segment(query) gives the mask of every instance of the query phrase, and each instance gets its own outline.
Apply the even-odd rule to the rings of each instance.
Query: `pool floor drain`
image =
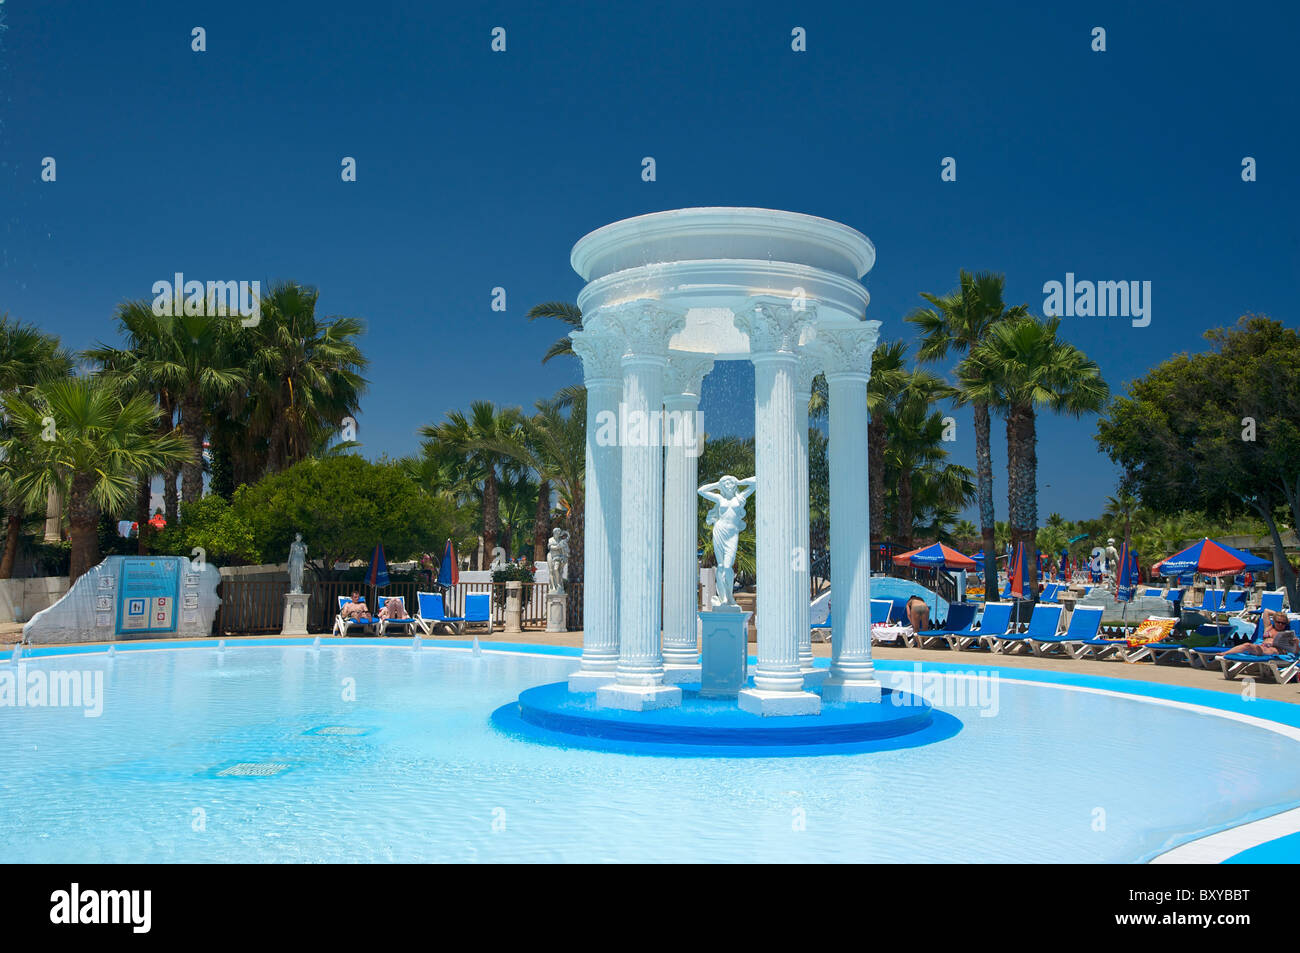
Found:
[[[241,762],[227,767],[217,772],[217,777],[271,777],[279,774],[289,769],[290,765],[286,763],[266,762]]]
[[[305,734],[313,735],[355,737],[369,734],[375,729],[371,727],[338,725],[326,725],[309,729]]]

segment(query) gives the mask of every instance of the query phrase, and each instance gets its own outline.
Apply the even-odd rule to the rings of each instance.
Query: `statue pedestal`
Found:
[[[285,595],[283,623],[280,635],[293,636],[307,635],[308,608],[310,593],[296,593],[290,592]]]
[[[568,631],[566,618],[567,610],[567,596],[564,592],[555,593],[547,593],[546,600],[546,616],[547,622],[546,629],[547,633],[560,633]]]
[[[508,634],[518,634],[522,632],[521,619],[521,596],[522,584],[517,581],[507,581],[506,586],[506,602],[504,616],[504,624],[503,633]]]
[[[748,643],[747,638],[748,621],[752,613],[741,610],[715,610],[698,612],[702,633],[702,657],[700,681],[702,697],[736,697],[746,684]]]

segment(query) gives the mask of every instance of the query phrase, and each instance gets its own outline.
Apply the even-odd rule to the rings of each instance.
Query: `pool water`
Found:
[[[326,644],[317,650],[306,644],[187,648],[26,658],[27,669],[103,672],[103,715],[88,719],[80,708],[0,707],[0,860],[13,862],[838,861],[1138,861],[1210,831],[1300,804],[1300,747],[1293,739],[1251,724],[1130,698],[1001,680],[992,717],[971,706],[949,709],[963,724],[958,734],[923,747],[811,758],[674,758],[564,749],[529,743],[493,730],[490,713],[531,686],[562,680],[578,663],[574,656],[490,652],[476,658],[464,648]]]

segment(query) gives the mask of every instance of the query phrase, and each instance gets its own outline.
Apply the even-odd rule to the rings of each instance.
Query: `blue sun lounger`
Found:
[[[332,634],[343,637],[349,635],[355,627],[362,630],[361,634],[365,634],[367,630],[373,635],[380,620],[368,614],[359,618],[344,618],[341,613],[343,606],[351,601],[350,596],[338,596],[338,608]]]
[[[918,633],[913,633],[912,642],[915,647],[926,649],[943,645],[952,646],[948,636],[970,635],[975,621],[977,606],[969,603],[950,603],[948,616],[940,627]]]
[[[964,632],[955,632],[945,636],[951,650],[962,651],[974,647],[981,647],[981,639],[986,635],[1001,635],[1006,633],[1010,625],[1014,604],[1006,602],[996,602],[985,605],[977,626]]]
[[[1218,659],[1225,679],[1233,680],[1239,677],[1261,677],[1267,675],[1278,684],[1287,684],[1300,673],[1300,657],[1294,654],[1259,655],[1231,653],[1219,655]]]
[[[417,624],[425,634],[434,634],[439,626],[443,626],[451,630],[452,635],[459,635],[466,621],[463,617],[446,617],[442,593],[417,592],[418,605]]]
[[[395,634],[408,634],[421,628],[417,619],[409,615],[403,618],[380,619],[376,615],[377,627],[377,634],[382,637],[388,634],[391,627]],[[383,601],[393,598],[397,599],[402,605],[403,611],[406,611],[404,596],[386,596]]]
[[[493,628],[491,609],[491,593],[472,593],[465,596],[465,625],[486,624],[488,634],[492,634]]]
[[[995,654],[1012,654],[1020,649],[1031,653],[1030,638],[1055,635],[1058,630],[1062,607],[1058,605],[1045,605],[1040,603],[1035,605],[1028,627],[1024,633],[982,634],[981,641]]]
[[[1060,634],[1035,636],[1029,638],[1029,646],[1035,655],[1046,658],[1055,655],[1067,655],[1074,658],[1082,658],[1088,654],[1090,641],[1096,639],[1104,610],[1099,606],[1079,606],[1072,612],[1066,632]]]
[[[1187,654],[1189,662],[1193,667],[1209,669],[1218,664],[1218,659],[1225,654],[1229,654],[1242,648],[1240,643],[1235,644],[1227,641],[1228,636],[1222,634],[1220,644],[1216,646],[1203,646],[1190,649]],[[1256,621],[1254,634],[1248,644],[1256,644],[1261,642],[1264,634],[1263,618],[1262,614]]]

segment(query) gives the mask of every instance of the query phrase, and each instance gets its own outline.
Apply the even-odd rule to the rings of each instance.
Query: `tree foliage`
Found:
[[[295,532],[303,533],[312,569],[323,578],[332,577],[334,563],[369,559],[376,544],[383,542],[388,560],[405,560],[426,551],[439,551],[454,521],[450,502],[426,493],[408,476],[403,466],[385,461],[373,463],[351,455],[324,459],[307,459],[254,485],[241,486],[235,493],[234,510],[250,524],[256,545],[263,557],[277,562],[287,554]]]
[[[1252,511],[1264,521],[1274,539],[1275,559],[1295,602],[1295,575],[1280,557],[1281,542],[1276,520],[1285,513],[1293,527],[1300,521],[1300,333],[1264,316],[1246,315],[1234,327],[1212,329],[1204,334],[1212,349],[1198,354],[1180,354],[1160,364],[1130,385],[1128,395],[1114,399],[1098,425],[1097,442],[1125,472],[1125,485],[1150,509],[1167,515],[1194,508],[1219,518]]]

